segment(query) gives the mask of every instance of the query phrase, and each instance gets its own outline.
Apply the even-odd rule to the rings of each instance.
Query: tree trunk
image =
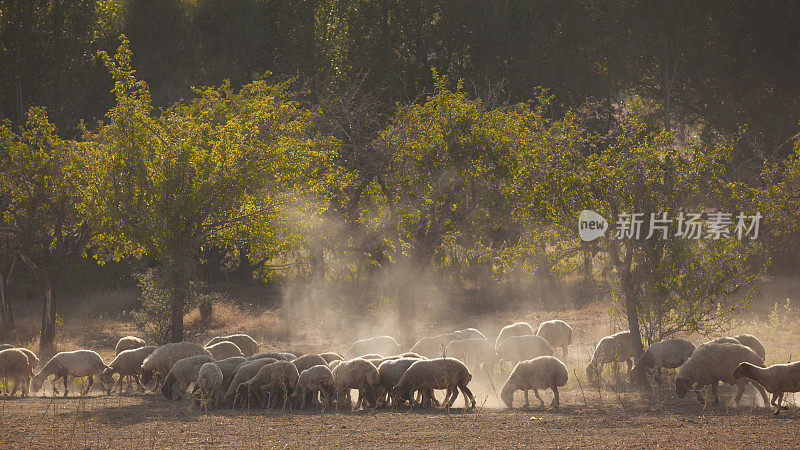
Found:
[[[171,342],[182,342],[184,339],[184,323],[183,319],[184,313],[184,307],[185,299],[181,289],[177,289],[171,293],[171,312],[170,317],[169,340]]]
[[[236,279],[240,282],[250,284],[253,279],[253,269],[252,264],[249,258],[249,252],[250,246],[249,243],[242,246],[238,249],[239,255],[239,265],[236,271]]]
[[[644,351],[642,341],[637,308],[638,304],[638,298],[631,272],[633,254],[635,250],[631,244],[627,245],[625,257],[624,261],[620,260],[619,255],[619,250],[617,242],[609,241],[608,250],[616,269],[625,298],[626,312],[629,328],[631,335],[631,344],[634,360],[637,361]]]
[[[42,307],[40,342],[39,350],[41,354],[49,355],[54,353],[54,344],[56,328],[56,308],[55,287],[47,274],[43,274],[45,289],[45,295]]]
[[[7,287],[10,286],[11,282],[18,259],[16,256],[12,261],[8,274],[5,278],[0,273],[0,339],[8,338],[14,334],[15,330],[15,319],[10,297],[8,296]]]
[[[165,267],[168,285],[171,289],[170,296],[170,317],[169,336],[168,338],[170,342],[182,342],[184,339],[184,315],[188,296],[190,293],[190,281],[192,273],[192,267],[191,260],[177,261],[173,260],[169,265],[169,267]]]

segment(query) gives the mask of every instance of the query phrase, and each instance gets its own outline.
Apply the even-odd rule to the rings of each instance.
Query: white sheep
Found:
[[[356,358],[340,362],[332,371],[334,383],[336,390],[337,407],[348,409],[351,407],[350,389],[358,389],[359,394],[355,409],[358,410],[362,405],[366,406],[365,400],[372,405],[376,405],[374,397],[376,387],[379,381],[378,370],[373,364],[362,358]]]
[[[230,341],[221,341],[204,348],[209,351],[215,360],[221,360],[232,357],[243,357],[244,355],[238,346],[234,343]]]
[[[167,375],[176,361],[192,356],[201,355],[212,356],[209,351],[197,344],[183,341],[185,342],[170,343],[160,346],[148,357],[143,361],[141,369],[141,383],[147,385],[153,378],[157,379],[154,389],[158,387],[159,380]]]
[[[299,373],[301,373],[305,370],[311,367],[318,365],[327,365],[325,359],[321,356],[317,354],[308,354],[297,358],[292,361],[292,362],[296,367]]]
[[[226,392],[235,375],[236,371],[241,364],[247,362],[246,358],[236,356],[238,357],[232,357],[216,361],[217,366],[219,367],[223,375],[223,381],[221,390],[223,394]],[[222,397],[219,401],[223,401]]]
[[[280,360],[261,367],[255,376],[249,380],[239,385],[237,391],[242,394],[246,393],[256,393],[262,407],[268,406],[260,392],[265,392],[269,394],[269,405],[276,405],[279,395],[283,400],[283,406],[285,409],[286,403],[296,386],[299,378],[299,374],[295,366],[290,361]]]
[[[650,345],[634,365],[629,374],[631,382],[642,382],[646,380],[647,374],[652,373],[655,380],[660,383],[661,381],[661,368],[668,368],[670,369],[679,367],[686,362],[696,349],[695,345],[691,342],[685,339],[677,338],[671,338]]]
[[[743,335],[734,336],[734,338],[742,344],[750,348],[758,355],[765,360],[765,354],[766,356],[765,348],[763,344],[759,339],[752,335],[748,334],[741,334]]]
[[[14,380],[14,388],[10,395],[14,396],[18,388],[21,388],[21,395],[24,397],[28,396],[30,383],[33,376],[32,369],[27,356],[24,352],[19,349],[13,348],[0,350],[0,376],[3,380],[3,388],[1,392],[5,395],[9,393],[8,386],[8,379]]]
[[[108,393],[110,390],[103,381],[101,375],[103,371],[109,368],[103,361],[99,354],[90,350],[77,350],[75,351],[58,353],[47,362],[40,372],[34,376],[31,385],[34,394],[40,390],[45,379],[51,375],[55,376],[52,382],[53,393],[58,394],[56,387],[56,380],[63,379],[65,392],[64,397],[68,396],[68,377],[88,377],[88,384],[80,396],[85,396],[93,385],[95,375],[99,378],[101,384]]]
[[[679,369],[675,379],[676,392],[679,398],[683,398],[688,391],[695,385],[698,401],[705,403],[699,391],[706,386],[711,386],[715,405],[719,404],[719,399],[717,393],[717,386],[720,381],[736,386],[738,390],[735,401],[738,406],[748,380],[742,378],[734,379],[733,372],[742,362],[748,362],[759,367],[765,366],[763,360],[750,348],[741,344],[725,343],[708,343],[697,348],[690,358]],[[757,384],[753,384],[762,396],[765,405],[767,405],[767,397],[763,387]]]
[[[178,392],[177,400],[180,400],[187,389],[192,383],[196,383],[200,367],[206,363],[215,362],[214,358],[208,355],[195,355],[176,361],[168,373],[161,388],[162,393],[167,399],[172,399],[176,384]]]
[[[224,376],[219,366],[215,362],[210,362],[202,365],[198,371],[197,382],[200,406],[207,410],[209,402],[212,402],[214,409],[218,408],[220,404],[222,392],[222,387]]]
[[[396,405],[397,401],[392,392],[395,385],[397,385],[405,372],[414,362],[422,360],[421,358],[413,357],[403,357],[401,358],[393,359],[382,362],[378,367],[379,381],[378,396],[378,401],[388,405],[390,401]]]
[[[36,368],[40,361],[36,354],[32,351],[26,348],[22,347],[13,347],[25,353],[28,359],[30,367],[33,371]]]
[[[145,346],[145,342],[143,339],[133,336],[126,336],[119,339],[115,347],[115,355],[117,355],[123,351],[128,350],[139,348]]]
[[[478,338],[487,339],[485,335],[482,332],[475,328],[467,328],[458,330],[454,332],[462,335],[464,340],[465,339]]]
[[[143,391],[145,389],[139,378],[141,374],[141,367],[145,359],[153,353],[157,347],[153,346],[146,346],[133,349],[120,351],[116,356],[108,365],[109,367],[102,372],[101,378],[106,385],[112,384],[114,372],[118,374],[119,378],[112,388],[110,392],[113,392],[116,388],[121,395],[123,381],[126,377],[128,380],[128,391],[132,386],[132,378]]]
[[[333,352],[323,352],[325,353],[320,353],[320,355],[326,362],[326,364],[336,360],[344,360],[343,356],[337,353]]]
[[[559,407],[559,396],[558,387],[565,386],[568,380],[568,372],[564,363],[552,356],[541,356],[531,360],[520,362],[515,366],[501,391],[501,398],[508,407],[512,409],[514,393],[518,390],[523,390],[525,399],[524,408],[529,407],[528,390],[532,389],[536,397],[540,402],[540,406],[544,408],[544,402],[538,393],[538,389],[552,389],[554,397],[550,407]]]
[[[573,331],[570,325],[561,320],[548,320],[540,323],[536,333],[539,336],[545,339],[553,349],[560,348],[562,349],[563,358],[566,358],[568,354],[568,348],[572,343]]]
[[[776,407],[774,414],[779,415],[781,409],[789,409],[782,404],[785,393],[791,393],[800,392],[800,361],[786,364],[777,364],[764,368],[758,366],[748,362],[743,362],[738,365],[733,373],[734,381],[743,377],[756,383],[772,394],[771,404]]]
[[[236,368],[233,378],[230,382],[224,396],[225,400],[230,406],[235,407],[240,404],[245,404],[246,399],[248,404],[251,397],[248,391],[244,397],[239,395],[238,390],[241,384],[253,378],[263,366],[276,362],[277,358],[259,358],[251,361],[247,360]]]
[[[399,344],[392,336],[381,336],[359,340],[352,344],[343,355],[345,359],[351,359],[360,356],[372,353],[377,353],[383,355],[393,355],[399,353],[401,349]]]
[[[9,349],[15,348],[15,346],[11,344],[0,344],[0,351],[4,350]]]
[[[446,355],[452,357],[459,359],[469,367],[476,369],[481,365],[488,374],[492,374],[498,359],[498,355],[493,345],[483,338],[470,338],[466,339],[452,341],[447,344],[445,351]]]
[[[291,361],[297,358],[297,356],[291,353],[281,352],[265,352],[257,354],[247,357],[247,361],[253,361],[264,358],[270,358],[278,360],[282,360]]]
[[[602,338],[596,346],[592,357],[586,368],[586,376],[590,383],[597,381],[605,364],[611,363],[614,372],[618,374],[619,370],[619,363],[624,361],[627,365],[627,373],[629,373],[632,367],[632,355],[631,336],[629,331],[624,331]]]
[[[541,356],[551,356],[555,353],[544,338],[534,335],[523,335],[521,336],[512,336],[507,338],[501,342],[496,351],[501,361],[506,362],[517,362],[532,359]]]
[[[435,359],[416,361],[406,370],[398,383],[392,390],[392,394],[397,400],[411,401],[413,392],[422,391],[422,406],[427,407],[431,405],[433,389],[447,389],[447,394],[444,401],[444,407],[452,407],[458,396],[459,388],[465,397],[465,407],[469,407],[469,403],[471,399],[471,407],[475,408],[476,400],[467,386],[472,379],[472,375],[466,365],[454,358],[439,358]]]
[[[530,324],[526,322],[517,322],[512,324],[504,326],[501,330],[496,340],[495,347],[499,347],[499,346],[506,338],[514,336],[535,335],[534,331]]]
[[[245,357],[249,357],[255,355],[258,351],[260,344],[247,334],[233,334],[235,335],[222,336],[216,337],[210,340],[204,347],[208,347],[223,341],[227,341],[232,342],[237,345]]]
[[[317,407],[321,405],[317,399],[318,393],[322,398],[324,408],[328,407],[335,394],[335,390],[332,371],[325,365],[315,365],[300,372],[299,378],[294,392],[292,396],[293,401],[297,407],[304,408],[308,399],[310,399],[312,407]]]
[[[434,336],[424,337],[419,340],[411,347],[410,351],[429,358],[443,357],[446,346],[451,341],[464,339],[465,335],[458,332],[453,332]]]

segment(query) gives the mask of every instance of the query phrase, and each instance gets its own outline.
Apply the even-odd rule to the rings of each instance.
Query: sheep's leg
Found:
[[[761,396],[764,404],[766,407],[768,398],[766,392],[762,386],[760,384],[756,383],[752,383]],[[743,383],[743,390],[746,383]]]
[[[64,387],[65,391],[63,396],[66,397],[68,396],[68,382],[67,375],[64,375],[63,377]]]
[[[452,396],[448,404],[447,403],[447,407],[452,407],[454,404],[457,398],[459,393],[458,388],[458,386],[453,386],[452,389]],[[465,404],[467,400],[465,398]],[[449,387],[448,390],[450,389]]]
[[[88,377],[87,384],[86,388],[82,391],[81,396],[86,396],[91,388],[93,384],[93,375],[89,375]]]
[[[111,392],[114,392],[114,390],[118,389],[118,392],[121,396],[122,392],[122,387],[124,376],[120,376],[119,378],[112,388]]]
[[[523,406],[524,408],[528,408],[529,406],[529,402],[528,389],[523,389],[524,394],[525,402]]]
[[[625,362],[627,365],[627,373],[625,374],[630,374],[633,365],[632,360],[631,358],[627,358],[626,357]]]
[[[538,389],[533,389],[534,394],[536,398],[540,401],[540,408],[544,408],[545,403],[538,392]]]
[[[711,384],[711,388],[713,397],[713,403],[715,406],[719,404],[718,389],[718,381],[716,381]],[[739,392],[737,395],[736,402],[738,405],[739,398],[740,398],[743,391],[742,385],[740,383],[739,387],[740,386]]]
[[[465,399],[465,407],[467,407],[467,401],[468,397],[471,402],[471,408],[474,408],[476,404],[476,401],[472,393],[466,385],[462,386],[459,386],[459,387],[464,395]]]
[[[551,388],[553,392],[554,397],[552,402],[551,402],[550,408],[555,408],[559,407],[560,404],[558,387],[554,384]]]

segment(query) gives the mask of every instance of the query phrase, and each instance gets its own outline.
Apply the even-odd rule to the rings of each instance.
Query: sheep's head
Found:
[[[643,383],[646,379],[646,372],[641,364],[635,364],[631,370],[629,374],[629,380],[634,383]]]
[[[501,399],[506,405],[508,408],[512,408],[513,403],[513,399],[515,390],[510,384],[506,384],[503,388],[500,395]]]
[[[41,371],[40,373],[34,376],[31,382],[31,389],[33,393],[37,393],[41,388],[46,377],[41,375]]]
[[[736,368],[733,372],[733,379],[737,379],[745,377],[749,374],[751,368],[751,364],[746,362],[741,362]]]
[[[686,380],[682,378],[676,378],[675,383],[676,393],[679,398],[683,398],[690,389],[690,383]]]
[[[114,373],[114,372],[113,368],[107,367],[100,375],[100,381],[105,385],[109,385],[113,383],[114,381],[113,377]]]
[[[153,379],[154,373],[152,370],[146,370],[142,369],[141,379],[141,383],[144,385],[147,384]]]
[[[586,376],[589,383],[593,384],[597,382],[598,374],[598,368],[595,364],[590,364],[586,366]]]

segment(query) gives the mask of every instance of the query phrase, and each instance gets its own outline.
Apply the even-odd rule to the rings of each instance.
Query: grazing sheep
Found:
[[[253,361],[264,358],[270,358],[278,360],[283,360],[292,361],[298,357],[291,353],[277,352],[265,352],[257,354],[247,357],[247,361]]]
[[[785,393],[791,393],[800,392],[800,362],[796,362],[785,364],[777,364],[764,368],[758,366],[748,362],[742,362],[736,368],[733,373],[733,379],[736,380],[744,377],[756,383],[772,394],[771,404],[776,407],[774,414],[779,415],[781,409],[789,409],[785,406],[782,406],[783,398]]]
[[[29,364],[32,370],[36,368],[40,361],[36,354],[32,351],[26,348],[22,347],[14,347],[17,349],[25,353],[28,358]]]
[[[334,384],[336,391],[337,407],[342,408],[344,404],[348,410],[351,406],[350,389],[358,389],[359,394],[355,409],[357,410],[364,405],[364,399],[371,405],[375,406],[375,389],[378,385],[379,381],[378,370],[373,364],[362,358],[355,358],[349,360],[340,362],[332,371]]]
[[[67,380],[68,376],[77,377],[88,377],[88,384],[80,396],[85,396],[89,391],[93,384],[94,380],[94,375],[98,377],[103,387],[109,394],[110,390],[103,381],[101,375],[103,371],[110,368],[102,362],[103,361],[99,354],[90,350],[79,350],[75,351],[58,353],[49,360],[38,374],[34,375],[31,385],[34,394],[40,390],[45,379],[51,375],[55,375],[52,383],[53,393],[58,394],[56,387],[56,380],[63,379],[65,392],[64,397],[68,396],[68,387]]]
[[[166,344],[159,347],[148,357],[143,361],[141,369],[141,384],[148,384],[151,379],[157,379],[154,389],[157,388],[159,379],[166,376],[177,361],[191,356],[202,355],[211,356],[211,353],[200,345],[185,341],[183,342]]]
[[[749,334],[744,334],[742,335],[734,336],[734,338],[742,344],[750,348],[758,355],[765,360],[765,354],[766,356],[765,348],[762,342],[754,336]]]
[[[260,344],[247,334],[235,334],[233,335],[216,337],[210,340],[204,347],[208,347],[223,341],[227,341],[232,342],[237,345],[245,357],[249,357],[255,355],[258,351]]]
[[[283,393],[283,407],[285,408],[286,402],[297,384],[299,377],[296,367],[291,362],[283,360],[279,360],[261,367],[254,377],[238,386],[237,392],[242,395],[246,393],[256,393],[262,408],[267,406],[265,399],[260,392],[268,392],[270,395],[270,404],[275,405],[278,394]]]
[[[244,355],[238,346],[234,343],[230,341],[222,341],[205,347],[211,354],[215,360],[221,360],[232,357],[243,357]]]
[[[154,352],[157,347],[153,346],[147,346],[134,349],[120,351],[113,360],[108,364],[108,368],[101,373],[101,379],[107,385],[113,384],[113,374],[117,373],[119,378],[109,393],[111,393],[118,388],[118,391],[121,395],[123,379],[128,378],[128,391],[132,386],[131,379],[135,380],[139,387],[145,389],[139,378],[141,374],[141,370],[144,360]]]
[[[699,391],[706,386],[711,386],[715,405],[719,404],[719,399],[717,393],[717,386],[720,381],[737,386],[738,391],[734,402],[738,405],[742,397],[747,380],[742,378],[734,379],[733,372],[742,362],[747,362],[759,367],[765,366],[763,360],[750,348],[741,344],[725,343],[708,343],[697,348],[690,358],[679,368],[675,381],[676,394],[682,399],[694,384],[698,401],[705,403]],[[769,404],[763,387],[757,384],[753,384],[762,396],[765,405]]]
[[[537,390],[551,388],[554,396],[550,408],[559,407],[559,396],[558,387],[565,386],[568,380],[568,372],[564,363],[552,356],[541,356],[531,360],[520,362],[515,366],[508,379],[501,390],[501,398],[508,407],[512,408],[514,393],[518,390],[523,390],[525,398],[524,408],[529,407],[528,390],[532,389],[536,397],[540,402],[540,407],[544,407],[544,402]]]
[[[551,356],[555,353],[544,338],[534,335],[523,335],[521,336],[512,336],[507,338],[501,342],[496,351],[500,359],[505,362],[517,362],[532,359],[541,356]]]
[[[323,405],[323,409],[328,407],[335,394],[335,390],[332,371],[325,365],[316,365],[300,372],[299,378],[292,399],[295,405],[300,408],[305,408],[307,400],[310,399],[312,407],[319,407],[320,405],[317,399],[318,394],[322,397]]]
[[[326,362],[326,364],[336,360],[344,360],[343,356],[337,353],[333,352],[327,352],[323,353],[320,353],[320,355]]]
[[[391,355],[398,354],[401,350],[400,346],[396,340],[390,336],[379,336],[371,338],[359,340],[352,344],[343,355],[345,359],[350,359],[367,354],[374,353],[385,355]]]
[[[597,382],[605,364],[611,363],[615,373],[619,373],[619,362],[625,362],[627,365],[627,373],[629,373],[632,367],[632,351],[631,340],[629,331],[622,331],[610,336],[606,336],[599,341],[595,348],[594,353],[586,369],[587,380],[591,383]]]
[[[218,364],[213,362],[209,362],[202,365],[198,372],[197,379],[197,383],[199,395],[199,405],[206,410],[210,401],[213,405],[213,409],[217,409],[220,405],[223,380],[224,376]]]
[[[145,342],[143,339],[133,336],[127,336],[120,338],[115,347],[115,355],[117,355],[123,351],[128,350],[139,348],[145,346]]]
[[[568,346],[572,344],[573,331],[570,325],[563,321],[559,320],[551,320],[540,323],[536,334],[545,339],[554,350],[557,348],[561,348],[563,353],[563,358],[566,358],[568,354]]]
[[[243,357],[232,357],[217,361],[216,362],[217,366],[219,367],[223,375],[223,382],[222,384],[221,393],[226,392],[239,366],[248,361]]]
[[[498,359],[498,355],[491,343],[482,338],[470,338],[468,339],[458,340],[449,342],[446,347],[446,354],[451,357],[455,357],[463,362],[469,367],[476,369],[482,364],[484,370],[489,374],[493,373],[495,365]]]
[[[342,360],[334,360],[327,364],[328,366],[331,370],[335,369],[336,366],[342,362],[344,361]]]
[[[230,406],[235,407],[240,404],[244,404],[244,400],[250,400],[249,391],[247,396],[241,398],[238,394],[239,385],[253,378],[263,366],[270,364],[278,360],[274,358],[260,358],[252,361],[247,361],[239,365],[236,370],[233,379],[228,383],[228,387],[225,393],[225,400]]]
[[[418,341],[411,347],[410,351],[429,358],[435,358],[443,356],[446,346],[451,341],[464,339],[466,335],[458,332],[454,332],[427,337],[424,337]]]
[[[652,373],[654,378],[657,382],[661,383],[661,368],[677,368],[684,364],[696,349],[695,345],[688,340],[677,338],[672,338],[651,344],[634,365],[629,374],[631,382],[644,382],[648,373]]]
[[[469,407],[469,400],[471,400],[471,407],[475,408],[476,400],[466,385],[472,380],[472,375],[463,363],[453,358],[438,358],[434,359],[417,361],[408,367],[398,383],[392,390],[393,396],[399,400],[411,401],[413,392],[422,391],[422,407],[429,407],[432,401],[432,390],[437,389],[447,389],[447,394],[444,401],[444,407],[451,407],[454,403],[458,396],[459,388],[465,397],[465,407]]]
[[[295,365],[299,373],[301,373],[305,370],[311,367],[318,365],[327,365],[327,363],[322,356],[315,354],[309,354],[296,358],[291,362]]]
[[[15,346],[11,344],[0,344],[0,351],[4,350],[9,349],[15,348]]]
[[[458,333],[465,337],[462,339],[481,338],[486,340],[486,336],[482,332],[475,328],[466,328],[464,329],[458,330],[454,333]]]
[[[499,346],[506,338],[514,336],[535,335],[534,331],[530,324],[526,322],[516,322],[516,323],[504,326],[501,330],[496,340],[495,347],[499,347]]]
[[[3,388],[1,392],[5,395],[9,394],[8,385],[8,379],[14,380],[14,388],[10,395],[14,396],[18,388],[21,388],[21,394],[24,398],[28,395],[31,380],[33,376],[31,365],[25,352],[15,348],[0,350],[0,376],[3,380]]]
[[[397,385],[405,372],[414,362],[422,360],[421,358],[409,357],[403,357],[401,358],[388,360],[381,363],[378,367],[379,380],[378,401],[388,405],[390,400],[396,406],[397,401],[392,392],[393,387]]]
[[[181,399],[186,390],[192,383],[196,383],[198,375],[199,369],[203,364],[216,362],[214,358],[208,355],[195,355],[176,361],[168,373],[161,388],[162,395],[171,400],[174,392],[174,387],[177,383],[178,391],[177,401]]]

